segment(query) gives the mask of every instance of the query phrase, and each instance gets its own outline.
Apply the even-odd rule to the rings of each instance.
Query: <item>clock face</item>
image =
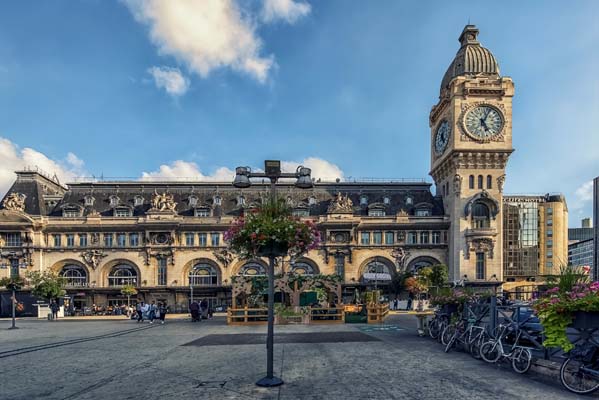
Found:
[[[438,125],[435,137],[435,150],[437,154],[441,154],[446,149],[449,139],[451,132],[451,128],[447,120],[444,120]]]
[[[493,107],[484,105],[475,107],[466,114],[464,124],[468,132],[476,138],[487,139],[499,134],[503,127],[504,121],[500,111]]]

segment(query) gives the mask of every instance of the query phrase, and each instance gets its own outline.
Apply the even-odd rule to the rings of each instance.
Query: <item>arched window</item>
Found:
[[[379,260],[376,259],[371,261],[365,266],[361,280],[366,283],[374,283],[376,280],[378,284],[385,284],[389,282],[391,277],[391,272],[389,266]]]
[[[262,275],[262,276],[266,275],[266,271],[265,267],[261,264],[254,262],[249,262],[242,266],[239,272],[239,275],[246,276],[258,276]]]
[[[66,286],[75,287],[83,287],[87,286],[88,281],[87,274],[86,270],[82,267],[78,265],[67,265],[62,268],[60,275],[65,279]]]
[[[469,187],[470,189],[474,189],[474,175],[470,175],[469,178]]]
[[[488,206],[480,202],[476,202],[472,207],[472,226],[474,229],[483,228],[488,228],[490,225],[490,212]]]
[[[218,272],[216,268],[212,265],[205,263],[197,263],[192,269],[189,274],[189,285],[198,286],[214,286],[218,285]]]
[[[138,279],[137,272],[132,266],[124,264],[114,266],[108,276],[108,286],[116,286],[133,285],[137,285]]]
[[[492,177],[491,175],[487,175],[487,189],[491,189],[492,187]]]
[[[480,175],[478,177],[478,189],[483,189],[483,177],[484,176]]]
[[[295,262],[295,263],[291,265],[291,272],[292,272],[299,275],[315,275],[316,273],[315,268],[311,265],[305,262]]]

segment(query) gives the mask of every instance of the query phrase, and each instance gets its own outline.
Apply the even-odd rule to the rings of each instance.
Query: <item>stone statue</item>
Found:
[[[81,256],[87,265],[91,267],[91,268],[95,270],[98,267],[101,260],[103,258],[107,255],[102,252],[103,251],[97,250],[88,250],[88,251],[81,253]]]
[[[11,193],[3,200],[3,206],[6,210],[25,212],[25,200],[26,196],[24,194],[16,193]]]
[[[463,178],[459,174],[455,174],[453,181],[454,188],[454,192],[456,196],[459,196],[461,192],[461,186]]]
[[[343,196],[339,191],[334,199],[331,203],[328,208],[327,213],[346,213],[353,212],[353,203],[348,196]]]
[[[409,255],[409,252],[405,250],[401,247],[399,247],[395,249],[391,253],[395,260],[400,271],[403,271],[405,266],[404,264],[406,260]]]
[[[152,207],[151,211],[168,211],[175,212],[177,203],[174,200],[174,196],[169,193],[164,193],[160,194],[156,191],[151,200]]]
[[[217,260],[226,268],[233,260],[233,256],[230,252],[225,249],[221,249],[223,250],[218,250],[213,252],[214,255]]]
[[[500,175],[502,176],[497,177],[497,185],[499,192],[503,193],[503,188],[505,180],[505,175]]]

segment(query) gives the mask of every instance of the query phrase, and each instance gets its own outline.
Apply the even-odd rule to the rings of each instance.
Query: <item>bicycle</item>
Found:
[[[583,343],[578,345],[568,353],[568,358],[564,360],[560,368],[560,380],[563,386],[568,390],[577,394],[589,394],[595,392],[599,387],[599,343],[594,340],[588,335]]]
[[[475,318],[470,318],[467,320],[461,319],[455,326],[450,338],[446,340],[445,352],[449,352],[452,347],[458,343],[461,343],[464,349],[472,354],[474,358],[480,358],[480,352],[472,352],[475,343],[481,340],[485,332],[485,328],[476,324],[481,323]],[[445,333],[447,336],[452,329],[446,329]]]
[[[513,370],[518,373],[522,374],[527,372],[530,368],[532,363],[532,355],[529,349],[518,344],[522,332],[517,323],[512,322],[508,324],[500,324],[496,330],[496,334],[492,338],[481,345],[480,352],[482,359],[490,363],[495,363],[502,359],[509,359]],[[506,352],[503,343],[503,339],[515,331],[516,337],[508,352]]]
[[[438,311],[432,319],[428,326],[429,336],[433,339],[439,339],[441,334],[445,328],[449,323],[449,315],[445,313],[439,312]]]

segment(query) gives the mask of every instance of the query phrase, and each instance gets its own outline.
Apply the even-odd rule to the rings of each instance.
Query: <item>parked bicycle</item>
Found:
[[[495,363],[503,359],[509,360],[514,371],[521,374],[525,373],[530,369],[532,362],[532,355],[529,349],[518,344],[523,331],[519,327],[518,323],[514,322],[510,322],[506,324],[500,324],[492,336],[492,338],[481,345],[480,352],[482,359],[490,363]],[[515,333],[515,338],[512,345],[504,347],[504,342],[506,338]]]
[[[441,312],[437,312],[429,323],[428,327],[429,335],[432,339],[440,339],[441,334],[449,323],[450,314],[445,313]]]
[[[461,319],[455,324],[451,324],[446,327],[442,335],[442,340],[445,344],[445,352],[449,352],[454,346],[462,345],[464,350],[470,352],[474,358],[480,358],[480,351],[479,353],[480,343],[486,338],[485,327],[479,325],[480,323],[480,319],[476,319],[473,315],[469,319]]]
[[[563,361],[560,370],[560,380],[563,386],[568,390],[577,394],[589,394],[594,392],[599,389],[599,343],[592,338],[589,334],[583,342],[579,344],[567,354],[568,358]]]

